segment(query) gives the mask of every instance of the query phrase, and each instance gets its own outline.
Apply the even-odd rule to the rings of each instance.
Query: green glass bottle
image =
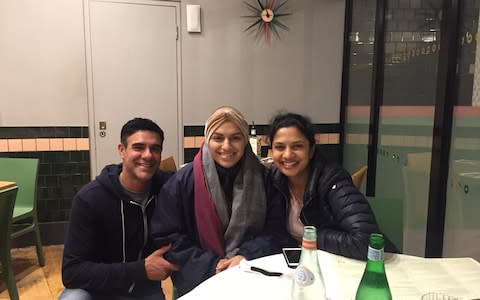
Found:
[[[292,289],[292,300],[325,300],[326,298],[324,282],[318,260],[317,247],[317,237],[316,228],[313,226],[304,226],[304,230],[302,243],[302,247],[299,264],[295,271]]]
[[[392,297],[385,271],[384,258],[384,239],[382,234],[374,233],[370,235],[368,251],[368,257],[365,269],[356,293],[355,300],[391,300]]]

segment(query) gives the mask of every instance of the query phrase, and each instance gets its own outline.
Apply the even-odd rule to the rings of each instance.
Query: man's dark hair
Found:
[[[137,118],[132,119],[125,123],[122,127],[120,136],[121,142],[126,148],[127,144],[127,138],[138,131],[142,130],[147,131],[151,131],[156,133],[160,136],[162,149],[163,148],[164,134],[163,130],[153,121],[149,119],[143,118]]]

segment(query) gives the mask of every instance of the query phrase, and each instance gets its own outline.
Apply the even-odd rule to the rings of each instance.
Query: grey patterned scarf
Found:
[[[203,168],[207,186],[209,192],[217,213],[220,219],[224,229],[225,252],[227,257],[232,257],[236,255],[241,244],[247,236],[256,234],[263,228],[266,215],[266,198],[263,179],[263,167],[251,149],[248,143],[244,154],[245,158],[238,163],[243,163],[234,181],[233,187],[232,212],[230,217],[228,203],[219,180],[217,171],[215,166],[215,162],[211,156],[207,143],[204,143],[202,154]]]

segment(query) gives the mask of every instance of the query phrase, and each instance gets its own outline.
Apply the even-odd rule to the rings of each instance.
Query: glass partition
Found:
[[[402,223],[400,238],[396,232],[396,237],[401,240],[403,253],[424,256],[425,250],[429,181],[436,87],[438,58],[439,54],[440,21],[442,1],[393,1],[386,1],[385,26],[385,53],[383,103],[380,108],[378,153],[377,158],[376,195],[375,201],[393,216],[397,210],[402,212],[401,220],[395,220]]]
[[[453,118],[451,148],[450,153],[444,243],[443,256],[448,257],[468,256],[480,260],[480,48],[479,12],[480,0],[465,1],[460,16],[460,35],[457,65],[457,96],[455,100],[455,105]]]
[[[383,81],[383,93],[381,101],[378,129],[378,143],[377,147],[375,195],[368,198],[382,229],[403,253],[424,256],[425,247],[429,181],[438,60],[440,44],[440,24],[442,1],[406,1],[390,0],[385,2],[384,27],[384,56],[383,74],[379,74]],[[350,59],[349,80],[345,124],[344,166],[352,172],[361,165],[367,163],[370,110],[373,48],[376,1],[352,1],[352,28],[350,34]]]
[[[376,4],[376,0],[359,0],[352,1],[351,24],[352,29],[349,33],[349,38],[348,42],[350,46],[348,73],[349,80],[347,105],[345,115],[344,133],[345,137],[343,163],[345,168],[352,173],[367,164],[368,150],[368,137],[370,110],[371,88],[375,23]],[[361,189],[365,191],[365,179]]]
[[[383,71],[375,75],[374,54],[375,21],[377,0],[350,0],[348,15],[351,19],[351,28],[347,42],[350,50],[346,90],[344,133],[344,166],[351,172],[368,163],[369,125],[373,134],[378,133],[374,196],[368,197],[382,229],[403,253],[424,256],[425,250],[431,162],[432,139],[437,89],[437,66],[445,66],[448,62],[439,60],[442,15],[448,15],[442,11],[443,4],[449,4],[449,14],[457,8],[446,0],[388,0],[380,3],[385,4],[383,23],[379,21],[384,32],[384,52]],[[443,253],[444,257],[468,256],[480,260],[480,46],[480,33],[479,22],[480,0],[454,2],[460,5],[455,93],[450,154],[448,170]],[[372,82],[381,90],[378,124],[370,124],[371,115]],[[361,190],[365,193],[365,182]]]

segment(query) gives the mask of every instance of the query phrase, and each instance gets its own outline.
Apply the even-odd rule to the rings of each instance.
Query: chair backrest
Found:
[[[10,248],[10,241],[12,217],[15,202],[17,194],[18,188],[16,185],[15,187],[11,187],[4,190],[0,191],[0,249],[6,249],[8,252]]]
[[[161,171],[162,170],[167,171],[171,171],[175,172],[177,171],[177,167],[174,159],[173,156],[170,156],[165,159],[162,160],[159,167]]]
[[[29,207],[36,208],[36,193],[38,172],[39,160],[38,158],[10,158],[0,157],[0,179],[8,181],[15,181],[18,187],[18,192],[16,200],[16,206]]]
[[[357,189],[360,190],[361,187],[366,173],[368,168],[365,164],[364,166],[361,167],[356,171],[352,174],[352,180]]]

